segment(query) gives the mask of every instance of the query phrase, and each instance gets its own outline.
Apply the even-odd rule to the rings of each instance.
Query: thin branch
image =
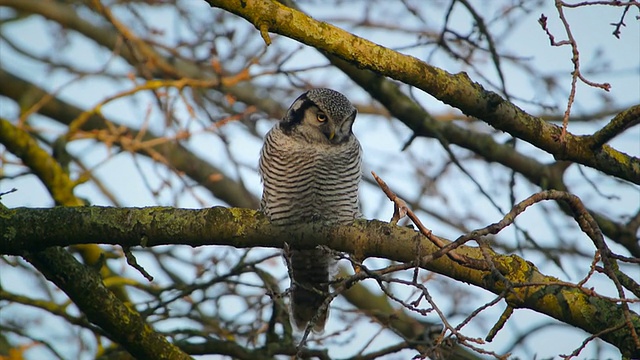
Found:
[[[589,137],[592,142],[591,148],[597,149],[615,137],[631,127],[640,124],[640,105],[636,105],[619,113],[608,123],[602,128]]]

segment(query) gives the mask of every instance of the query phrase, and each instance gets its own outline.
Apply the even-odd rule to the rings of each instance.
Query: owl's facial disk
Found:
[[[335,106],[324,109],[328,106],[320,106],[308,97],[306,92],[298,98],[292,105],[282,121],[281,126],[286,133],[299,136],[312,143],[331,144],[339,144],[347,141],[352,134],[352,126],[357,113],[356,109],[345,98],[340,100]],[[331,109],[336,110],[336,107],[343,111],[325,111]],[[344,102],[350,106],[346,106],[340,102]],[[335,118],[337,115],[345,118]],[[342,97],[340,93],[335,93]],[[323,91],[329,91],[327,88]]]
[[[330,144],[339,144],[347,140],[352,134],[352,125],[355,119],[355,112],[343,119],[334,119],[314,105],[308,108],[304,113],[304,117],[301,122],[296,128],[297,131],[304,135],[304,137],[315,142]]]

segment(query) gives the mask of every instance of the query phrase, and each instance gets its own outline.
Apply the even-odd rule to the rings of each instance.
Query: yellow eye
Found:
[[[319,113],[321,112],[317,113],[317,119],[319,122],[323,122],[327,121],[327,116],[323,113]]]

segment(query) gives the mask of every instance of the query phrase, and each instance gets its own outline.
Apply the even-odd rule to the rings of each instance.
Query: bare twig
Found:
[[[566,18],[563,10],[564,4],[562,1],[556,1],[556,8],[560,19],[563,24],[567,36],[567,40],[557,41],[548,28],[547,23],[548,18],[543,13],[538,21],[542,28],[549,38],[551,45],[558,47],[566,45],[570,45],[572,50],[572,61],[574,68],[572,73],[571,88],[567,104],[563,118],[563,123],[562,132],[558,140],[564,142],[572,106],[575,100],[577,79],[590,86],[600,88],[606,91],[610,91],[611,85],[608,83],[595,83],[585,78],[580,71],[580,56],[577,43],[572,33],[570,25]]]
[[[513,313],[514,308],[508,305],[507,306],[502,314],[496,323],[489,332],[487,336],[485,338],[486,341],[491,342],[495,336],[502,328]]]
[[[128,264],[132,267],[137,270],[150,282],[154,280],[153,276],[148,273],[142,266],[138,264],[136,259],[129,247],[123,247],[123,251],[126,258]]]
[[[9,190],[4,192],[0,192],[0,198],[1,200],[2,196],[15,192],[19,191],[15,188],[13,188]]]
[[[412,210],[408,208],[406,203],[396,195],[380,177],[378,177],[376,173],[372,171],[372,175],[388,198],[395,204],[394,216],[394,220],[398,212],[406,213],[406,214],[416,226],[420,232],[442,250],[447,246],[447,243],[442,239],[432,233],[432,231],[426,228]],[[478,269],[486,269],[486,266],[482,263],[476,260],[450,251],[453,249],[449,249],[443,253],[453,260],[463,265],[469,266]],[[397,210],[401,208],[404,210]]]

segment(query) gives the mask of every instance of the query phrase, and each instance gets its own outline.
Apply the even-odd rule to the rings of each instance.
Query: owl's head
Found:
[[[285,133],[303,138],[310,142],[329,144],[339,144],[347,141],[352,134],[352,126],[358,111],[344,95],[334,90],[326,88],[316,88],[308,91],[299,96],[292,104],[281,122],[280,126]]]

